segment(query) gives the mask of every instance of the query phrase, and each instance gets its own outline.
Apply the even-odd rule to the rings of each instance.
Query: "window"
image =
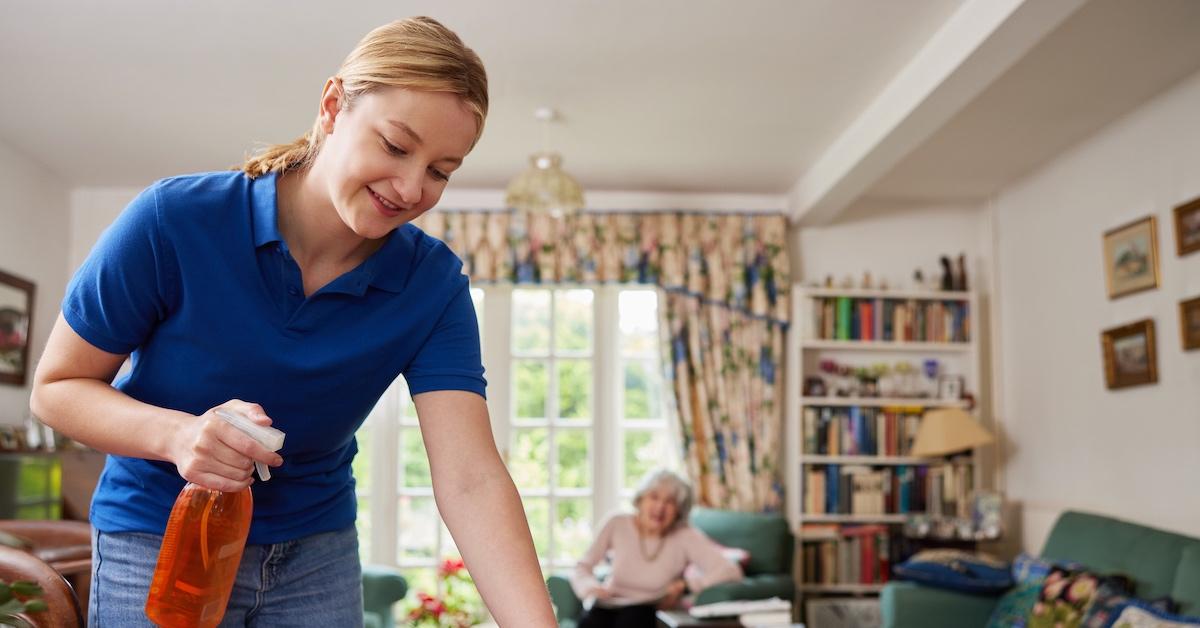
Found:
[[[547,571],[570,568],[591,542],[596,524],[608,513],[625,505],[642,473],[665,463],[678,468],[676,448],[670,444],[658,338],[657,293],[653,288],[613,286],[489,286],[471,289],[480,323],[488,385],[488,403],[498,447],[521,494],[539,558]],[[442,559],[459,554],[434,504],[428,465],[413,404],[401,377],[386,393],[358,434],[360,453],[353,464],[359,492],[359,527],[363,561],[401,566],[414,591],[434,591],[436,568]]]

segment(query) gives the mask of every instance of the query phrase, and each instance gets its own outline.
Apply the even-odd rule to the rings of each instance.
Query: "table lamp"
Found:
[[[920,423],[910,455],[921,457],[936,457],[960,453],[993,442],[993,435],[967,412],[960,408],[942,408],[925,413]]]

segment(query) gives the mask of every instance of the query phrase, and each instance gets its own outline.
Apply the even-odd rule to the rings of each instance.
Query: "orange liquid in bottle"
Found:
[[[173,628],[209,628],[217,626],[224,614],[241,559],[250,525],[253,499],[249,488],[233,493],[224,493],[188,483],[179,495],[172,510],[162,544],[145,609],[147,615],[156,625]]]

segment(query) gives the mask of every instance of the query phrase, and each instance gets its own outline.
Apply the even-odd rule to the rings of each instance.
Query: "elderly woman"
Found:
[[[651,471],[643,480],[634,495],[635,514],[614,514],[605,523],[595,541],[577,565],[571,580],[572,587],[587,609],[579,622],[579,628],[620,627],[654,627],[655,609],[675,607],[686,591],[699,591],[709,586],[743,577],[741,569],[723,556],[720,546],[687,523],[692,501],[692,489],[682,477],[668,470]],[[599,582],[592,570],[607,554],[611,560],[610,576],[603,583]]]

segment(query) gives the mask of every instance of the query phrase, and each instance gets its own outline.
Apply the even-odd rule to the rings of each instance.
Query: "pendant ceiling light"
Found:
[[[544,106],[535,111],[535,117],[543,125],[543,149],[530,156],[530,167],[509,181],[506,192],[506,203],[508,207],[524,212],[545,213],[558,217],[574,214],[584,207],[583,190],[577,181],[562,169],[562,159],[559,154],[548,149],[549,125],[558,119],[557,111]]]

